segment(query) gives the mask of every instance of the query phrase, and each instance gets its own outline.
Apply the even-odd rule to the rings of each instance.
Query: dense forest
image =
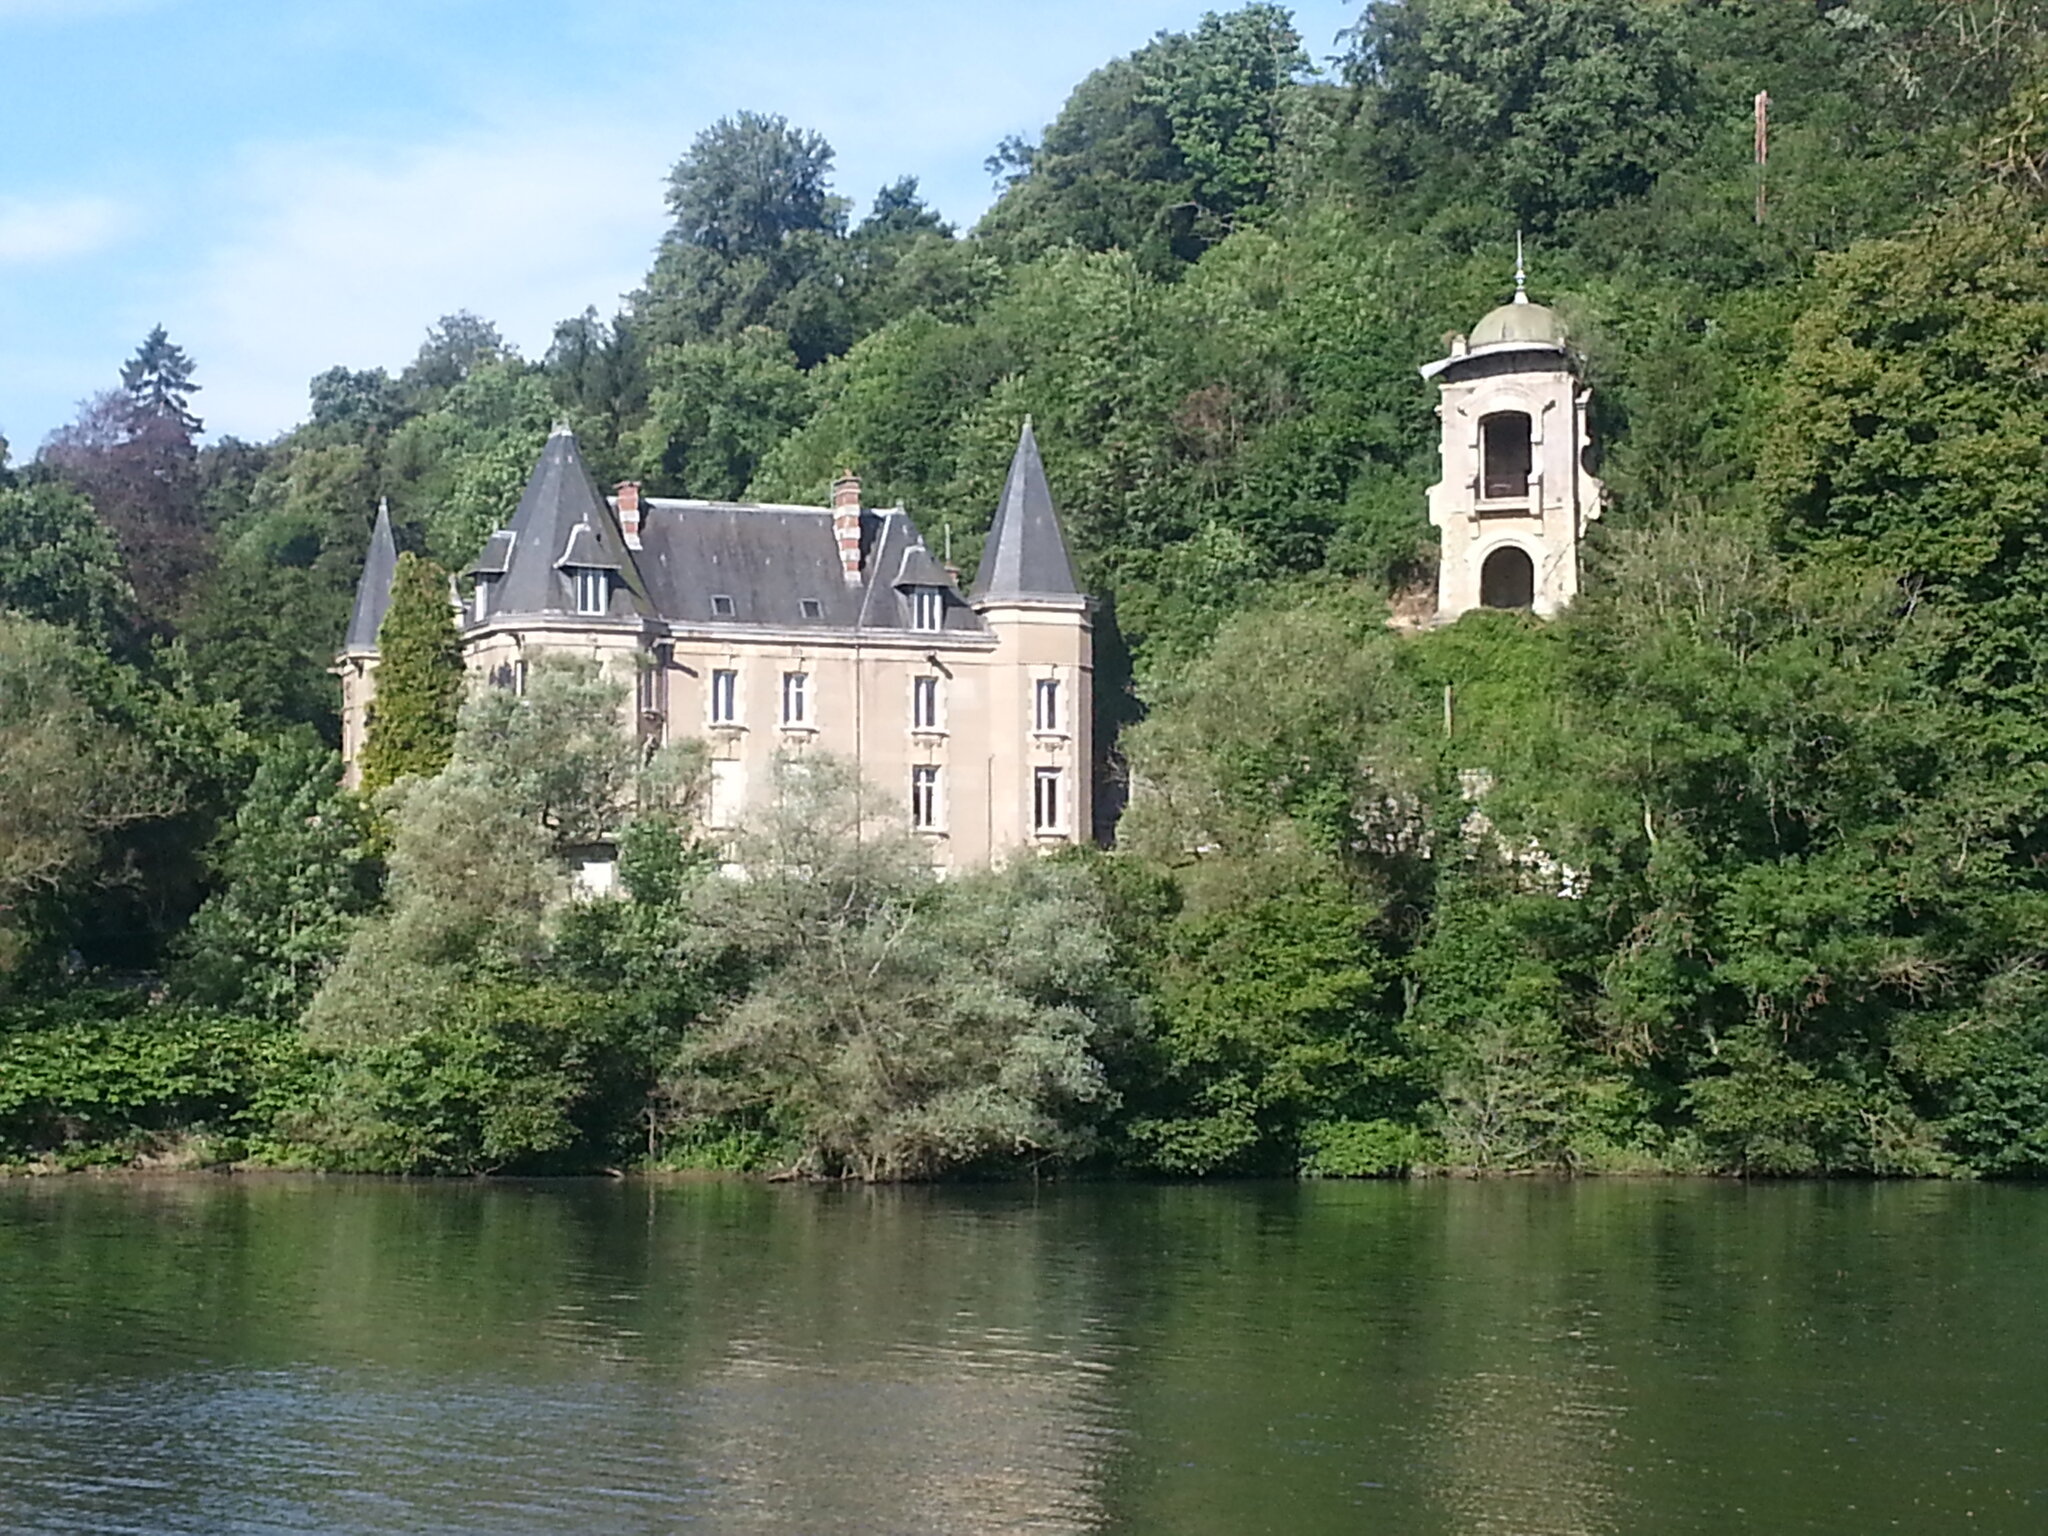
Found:
[[[818,134],[746,112],[706,127],[674,164],[667,236],[620,312],[565,319],[543,358],[521,357],[478,315],[442,317],[405,370],[321,373],[304,424],[269,444],[202,440],[203,367],[160,330],[33,456],[0,454],[0,1165],[238,1162],[415,1173],[719,1167],[882,1178],[1050,1169],[1184,1175],[1556,1170],[2013,1176],[2048,1173],[2048,0],[1373,0],[1332,60],[1314,61],[1278,5],[1215,14],[1096,70],[1038,137],[994,148],[998,198],[973,230],[949,228],[905,175],[855,223]],[[852,837],[854,787],[836,770],[790,779],[735,849],[705,842],[688,744],[643,762],[612,729],[618,696],[572,663],[540,668],[525,705],[447,691],[444,580],[507,512],[553,421],[571,421],[600,480],[641,478],[651,493],[819,501],[843,464],[972,559],[1024,415],[1031,415],[1099,618],[1097,714],[1116,825],[1105,849],[934,883],[905,839]],[[1554,622],[1490,610],[1416,634],[1388,626],[1390,606],[1430,585],[1436,418],[1417,367],[1506,295],[1520,231],[1534,295],[1564,316],[1593,398],[1608,504],[1575,607]],[[362,798],[340,789],[333,658],[380,497],[408,554],[384,650],[418,672],[417,718]],[[618,842],[624,895],[574,899],[558,852],[594,835]],[[1769,163],[1757,165],[1753,98],[1770,93]]]

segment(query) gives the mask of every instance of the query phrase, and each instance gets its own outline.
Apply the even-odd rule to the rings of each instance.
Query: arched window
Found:
[[[1531,557],[1518,547],[1504,545],[1488,555],[1481,568],[1480,600],[1483,607],[1498,609],[1525,609],[1533,606],[1534,574]]]
[[[1531,436],[1531,417],[1522,411],[1504,411],[1486,415],[1481,421],[1481,497],[1489,500],[1526,498],[1532,465]]]

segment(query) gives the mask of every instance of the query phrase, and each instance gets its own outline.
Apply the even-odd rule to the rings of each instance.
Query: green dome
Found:
[[[1560,345],[1565,341],[1565,328],[1553,311],[1518,295],[1516,300],[1495,308],[1478,321],[1467,340],[1473,348],[1503,343],[1532,343]]]

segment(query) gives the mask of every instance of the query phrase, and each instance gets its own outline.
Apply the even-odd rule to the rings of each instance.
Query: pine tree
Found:
[[[406,775],[429,777],[439,773],[452,756],[464,677],[461,648],[448,598],[446,573],[436,564],[408,553],[399,555],[389,608],[378,634],[379,659],[362,763],[362,788],[367,793],[386,787]]]
[[[193,362],[183,349],[170,342],[163,326],[157,324],[147,336],[134,357],[122,367],[122,384],[139,418],[170,423],[189,436],[196,436],[202,429],[202,421],[189,410],[189,397],[202,387],[192,381]]]

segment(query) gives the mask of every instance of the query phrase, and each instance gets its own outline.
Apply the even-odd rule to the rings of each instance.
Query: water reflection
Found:
[[[1448,1274],[1499,1276],[1519,1259],[1519,1284],[1458,1287],[1445,1293],[1456,1314],[1446,1320],[1445,1333],[1467,1341],[1469,1358],[1446,1370],[1420,1451],[1431,1468],[1449,1529],[1463,1536],[1603,1536],[1633,1528],[1636,1513],[1623,1505],[1613,1477],[1625,1404],[1623,1383],[1607,1357],[1599,1294],[1606,1243],[1579,1230],[1562,1185],[1543,1192],[1566,1198],[1531,1206],[1529,1193],[1489,1184],[1446,1208],[1440,1227],[1441,1263]]]
[[[997,1195],[963,1209],[925,1192],[859,1192],[801,1204],[804,1255],[761,1295],[701,1387],[716,1403],[707,1438],[678,1448],[708,1492],[709,1524],[720,1531],[1083,1532],[1099,1528],[1099,1460],[1111,1433],[1104,1343],[1094,1323],[1102,1304],[1092,1246],[1060,1244],[1047,1229],[1057,1218],[1036,1202]]]
[[[1092,1491],[1107,1419],[1091,1250],[1047,1241],[1042,1210],[1010,1196],[963,1209],[914,1193],[830,1195],[735,1186],[463,1189],[218,1183],[87,1188],[72,1198],[15,1200],[0,1269],[38,1249],[35,1281],[52,1307],[11,1311],[0,1364],[0,1524],[10,1531],[644,1531],[686,1523],[739,1532],[1088,1531],[1100,1525]],[[124,1284],[107,1284],[107,1254],[133,1256]]]
[[[1612,1536],[1624,1532],[2048,1529],[2048,1317],[2037,1301],[2048,1258],[2048,1191],[1925,1186],[1469,1185],[840,1192],[726,1184],[458,1185],[210,1179],[0,1186],[0,1528],[11,1533],[642,1533],[1116,1532],[1120,1535]]]

